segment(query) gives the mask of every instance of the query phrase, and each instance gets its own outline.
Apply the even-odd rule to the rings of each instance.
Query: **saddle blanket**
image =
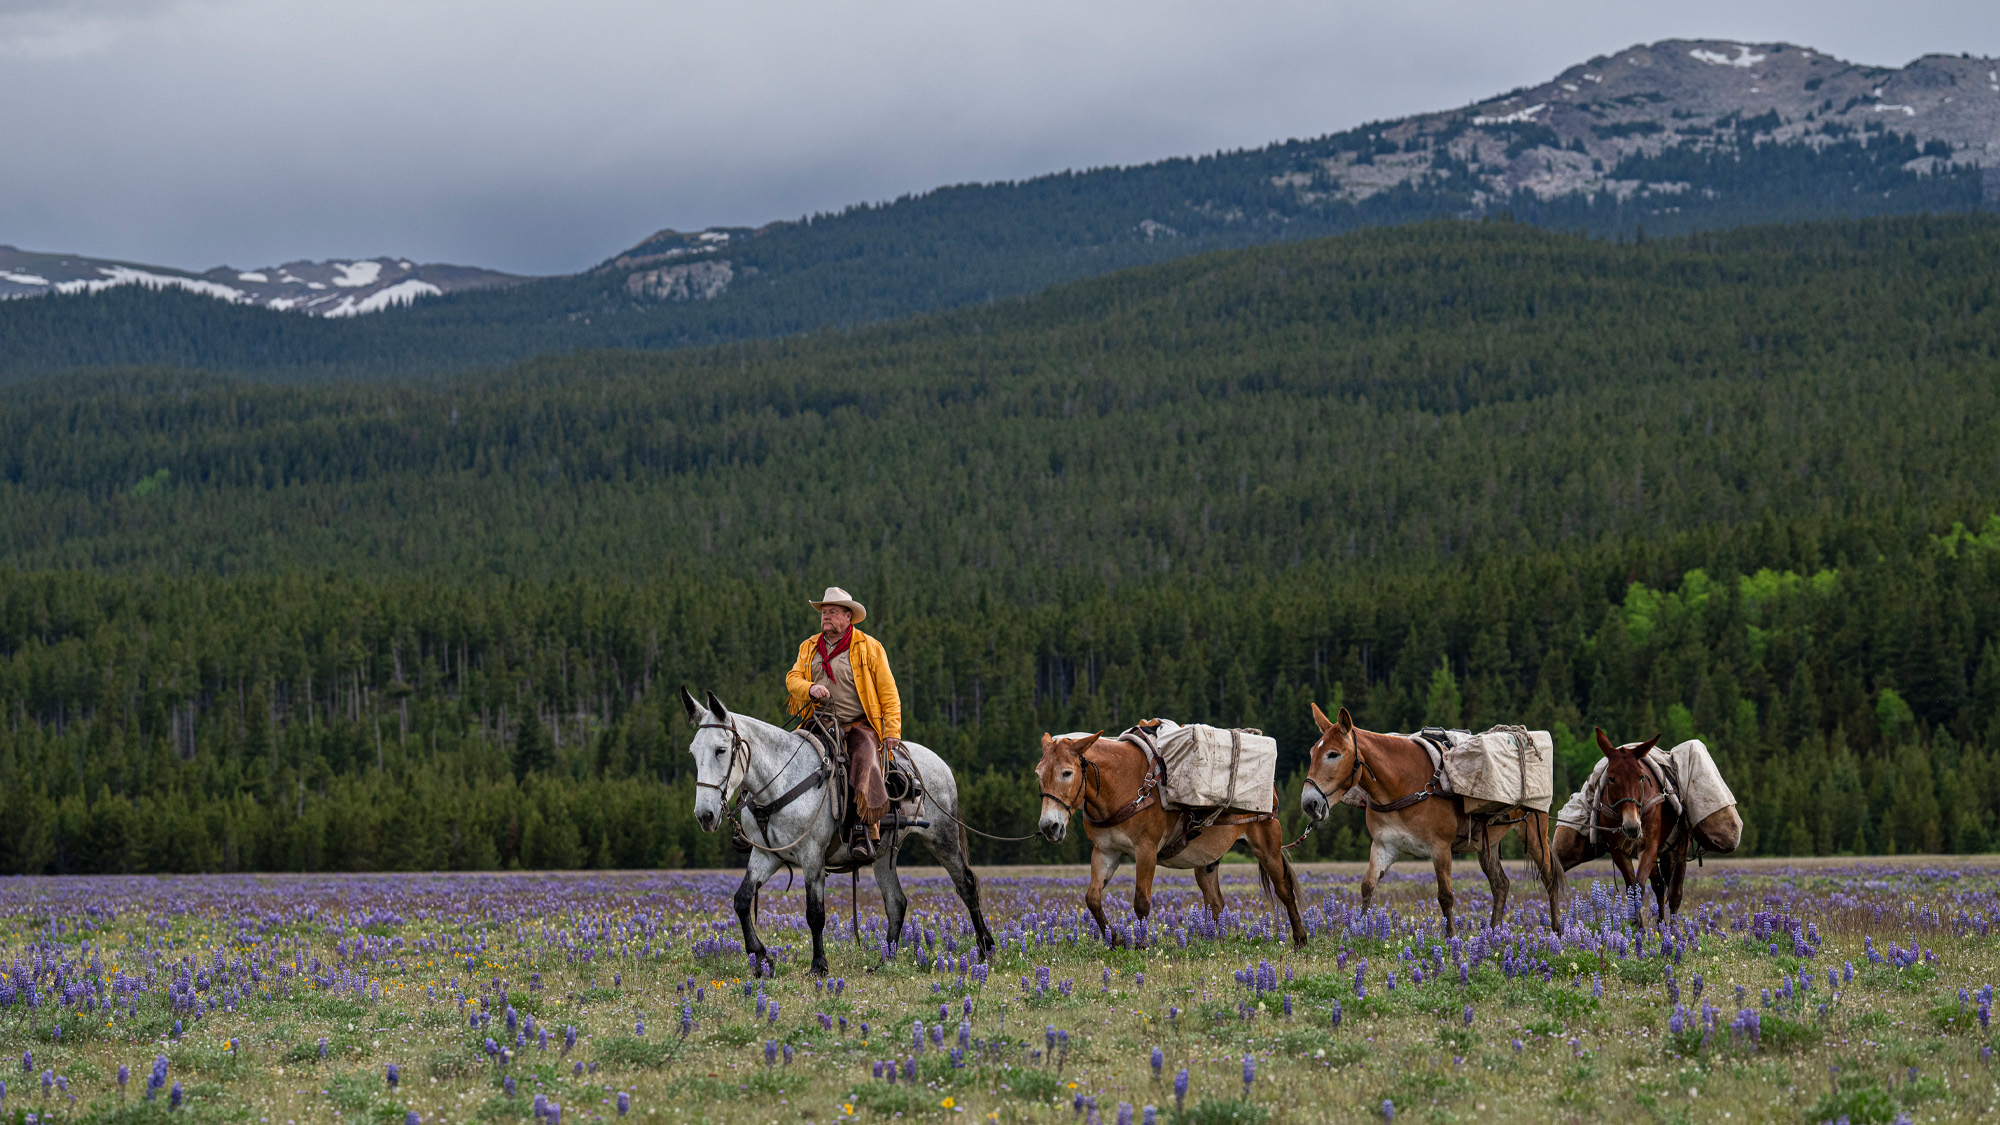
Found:
[[[1671,795],[1669,799],[1681,808],[1686,821],[1699,825],[1714,814],[1737,803],[1704,743],[1696,738],[1666,750],[1656,747],[1647,754],[1647,761],[1656,768],[1656,776],[1663,776]],[[1602,785],[1606,762],[1600,759],[1582,788],[1567,801],[1557,815],[1557,823],[1586,833],[1592,818],[1590,813]]]
[[[1196,724],[1184,725],[1161,719],[1151,732],[1164,766],[1163,797],[1166,808],[1225,808],[1266,814],[1273,810],[1277,752],[1277,740],[1251,729],[1228,729]]]

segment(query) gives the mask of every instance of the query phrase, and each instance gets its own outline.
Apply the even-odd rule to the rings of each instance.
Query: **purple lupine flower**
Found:
[[[385,1077],[388,1087],[393,1090],[399,1085],[400,1073],[398,1065],[394,1063],[389,1063],[386,1067]]]
[[[1336,1029],[1340,1026],[1343,1018],[1341,1003],[1337,999],[1332,1002],[1331,1017],[1331,1026]]]
[[[33,1065],[33,1058],[31,1050],[24,1050],[21,1068],[24,1073],[32,1073]]]
[[[629,1092],[620,1091],[617,1097],[617,1113],[621,1118],[627,1115],[630,1111],[631,1101]]]
[[[1189,1074],[1185,1068],[1180,1068],[1177,1073],[1174,1083],[1174,1090],[1177,1112],[1184,1108],[1184,1101],[1189,1085]]]
[[[781,1050],[783,1064],[787,1066],[791,1065],[793,1057],[793,1047],[788,1043],[782,1045]]]
[[[1464,1007],[1463,1016],[1463,1024],[1468,1027],[1473,1026],[1475,1019],[1475,1015],[1473,1005],[1468,1004]]]
[[[546,1117],[549,1107],[549,1103],[545,1094],[537,1092],[532,1105],[533,1116],[538,1120]]]
[[[421,1125],[421,1118],[417,1111],[410,1110],[406,1112],[405,1125]]]
[[[1156,1107],[1150,1104],[1143,1107],[1141,1118],[1141,1125],[1157,1125],[1158,1120]]]
[[[773,1040],[767,1040],[764,1049],[764,1055],[767,1066],[772,1066],[776,1064],[778,1049],[777,1043]]]
[[[924,1025],[921,1019],[913,1022],[911,1033],[912,1052],[920,1054],[924,1051]]]
[[[1164,1061],[1163,1051],[1156,1045],[1151,1051],[1150,1064],[1154,1081],[1157,1082],[1161,1079]]]
[[[124,1093],[130,1077],[130,1073],[129,1066],[121,1063],[117,1073],[117,1084],[120,1090],[120,1096],[123,1097]]]
[[[913,1082],[916,1076],[916,1060],[912,1057],[904,1059],[902,1069],[904,1078],[906,1082]]]
[[[1381,1106],[1381,1113],[1385,1121],[1393,1121],[1395,1116],[1395,1108],[1391,1099],[1384,1099]]]
[[[516,1083],[514,1077],[510,1074],[503,1079],[503,1093],[506,1098],[511,1099],[516,1096]]]
[[[1116,1121],[1118,1125],[1133,1125],[1133,1108],[1131,1104],[1121,1102],[1118,1106]]]
[[[1243,1057],[1242,1079],[1246,1098],[1249,1093],[1256,1074],[1256,1069],[1253,1055],[1246,1053]]]
[[[183,1091],[180,1083],[177,1081],[172,1085],[169,1095],[169,1106],[170,1110],[178,1109],[183,1099]]]

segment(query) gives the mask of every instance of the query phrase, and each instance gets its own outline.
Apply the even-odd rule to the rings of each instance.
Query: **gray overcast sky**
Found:
[[[385,254],[538,273],[583,269],[659,228],[757,223],[938,186],[1247,146],[1463,103],[1545,78],[1587,57],[1666,37],[1787,40],[1867,64],[1900,65],[1925,52],[2000,54],[2000,2],[1922,0],[1551,0],[1522,6],[1448,0],[1178,2],[1174,0],[713,0],[702,5],[633,0],[0,0],[0,242],[192,268]]]

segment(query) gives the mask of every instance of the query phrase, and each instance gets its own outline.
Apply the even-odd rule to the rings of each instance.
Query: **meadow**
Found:
[[[893,946],[867,882],[853,921],[846,894],[830,894],[830,978],[810,974],[801,889],[774,882],[761,907],[773,975],[751,977],[729,901],[735,873],[19,878],[0,882],[0,1045],[8,1059],[0,1117],[15,1122],[451,1125],[514,1121],[760,1122],[903,1119],[1084,1122],[1503,1121],[1972,1121],[1994,1112],[1990,982],[1995,975],[1996,864],[1907,857],[1899,860],[1713,862],[1690,872],[1685,910],[1664,928],[1635,928],[1605,869],[1574,871],[1561,934],[1546,928],[1545,901],[1519,893],[1502,926],[1485,929],[1486,889],[1459,876],[1458,935],[1445,938],[1430,874],[1393,873],[1362,915],[1356,865],[1308,865],[1299,872],[1313,938],[1303,952],[1284,942],[1246,864],[1224,867],[1230,910],[1210,922],[1186,876],[1163,877],[1148,924],[1114,910],[1119,948],[1109,947],[1080,910],[1085,872],[1075,868],[989,868],[983,887],[1000,948],[982,962],[946,880],[923,868],[904,869],[912,912]]]

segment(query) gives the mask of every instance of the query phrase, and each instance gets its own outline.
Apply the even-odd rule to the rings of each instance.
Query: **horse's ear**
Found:
[[[1338,718],[1338,726],[1348,731],[1352,731],[1355,727],[1355,723],[1348,709],[1344,705],[1339,709]]]
[[[679,694],[690,723],[698,723],[700,716],[700,705],[690,692],[686,685],[682,684],[679,690]]]
[[[1331,731],[1335,726],[1334,721],[1329,719],[1315,701],[1310,704],[1313,719],[1323,735]]]
[[[1634,747],[1633,752],[1636,757],[1643,757],[1658,744],[1662,735],[1657,734],[1650,739]]]
[[[1603,755],[1609,756],[1615,748],[1601,727],[1594,728],[1596,741]]]
[[[706,698],[709,712],[719,721],[726,723],[730,721],[730,717],[726,708],[711,689],[706,692]]]
[[[1094,745],[1101,737],[1102,731],[1074,740],[1071,745],[1071,749],[1076,753],[1081,755]]]

